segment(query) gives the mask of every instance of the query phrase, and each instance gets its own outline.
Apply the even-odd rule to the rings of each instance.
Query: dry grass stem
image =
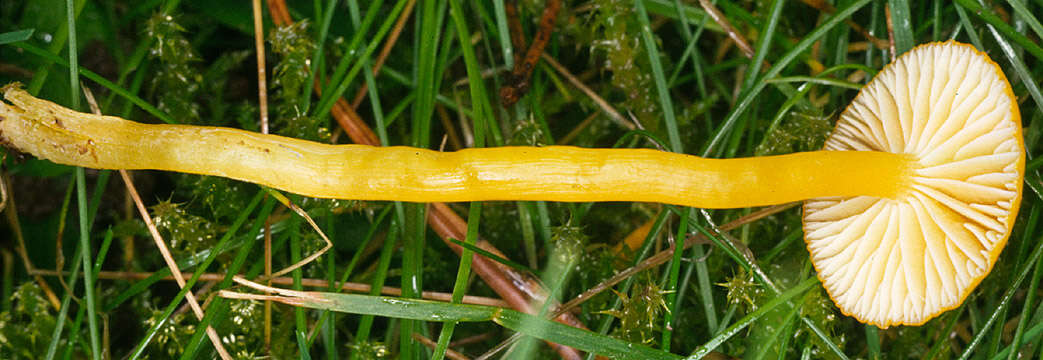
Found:
[[[271,276],[278,277],[297,269],[304,265],[308,264],[327,252],[333,245],[331,241],[321,229],[307,213],[283,195],[273,190],[268,189],[268,193],[278,200],[282,204],[306,220],[309,225],[318,233],[325,243],[323,248],[295,263],[283,269],[272,274]]]
[[[731,24],[725,15],[712,3],[708,0],[699,0],[699,4],[718,25],[720,25],[728,36],[736,45],[744,55],[746,57],[751,59],[754,55],[754,50],[745,39]]]
[[[258,90],[258,98],[260,118],[260,125],[261,133],[265,134],[269,134],[269,124],[267,94],[267,74],[265,60],[265,53],[263,29],[263,18],[260,0],[252,0],[253,18],[255,47],[257,63],[256,69],[258,78],[257,82]]]

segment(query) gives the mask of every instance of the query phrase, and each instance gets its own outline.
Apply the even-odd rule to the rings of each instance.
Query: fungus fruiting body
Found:
[[[571,147],[511,147],[440,152],[406,147],[380,148],[356,145],[329,145],[226,128],[140,124],[118,118],[82,114],[30,96],[15,85],[2,89],[8,105],[0,101],[0,140],[17,150],[59,163],[106,169],[155,169],[229,177],[314,197],[422,202],[507,200],[590,201],[646,201],[710,208],[750,207],[811,199],[805,205],[804,225],[811,256],[825,287],[843,312],[875,325],[918,324],[960,303],[991,268],[1008,237],[1020,202],[1024,156],[1018,112],[1010,89],[999,67],[968,45],[948,42],[919,46],[888,66],[861,92],[843,114],[824,151],[756,158],[712,159],[641,149],[586,149]]]
[[[907,186],[895,198],[857,197],[808,200],[804,206],[805,240],[824,286],[842,311],[863,321],[884,327],[897,324],[921,324],[939,313],[958,306],[991,269],[1004,246],[1019,209],[1025,158],[1019,111],[1011,89],[1000,68],[984,54],[967,45],[950,42],[918,46],[884,69],[858,94],[852,104],[843,112],[832,136],[825,142],[826,151],[870,151],[908,154],[916,160]]]

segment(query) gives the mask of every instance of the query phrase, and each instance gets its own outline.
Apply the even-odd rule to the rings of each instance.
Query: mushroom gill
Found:
[[[950,41],[919,46],[884,68],[857,96],[840,117],[835,130],[825,145],[825,150],[874,151],[907,154],[915,159],[909,187],[895,199],[865,196],[820,198],[807,201],[804,206],[804,232],[813,262],[828,293],[844,313],[880,327],[903,324],[920,325],[943,311],[957,307],[989,272],[1007,241],[1019,207],[1025,160],[1019,112],[1011,89],[999,66],[971,46]]]

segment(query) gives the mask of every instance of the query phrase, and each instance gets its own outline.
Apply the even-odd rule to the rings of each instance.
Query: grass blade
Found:
[[[1015,13],[1020,16],[1022,20],[1026,22],[1036,35],[1039,38],[1043,38],[1043,26],[1031,11],[1026,6],[1023,0],[1008,0],[1007,3],[1010,4]]]
[[[642,42],[645,48],[649,61],[656,90],[667,131],[672,152],[684,153],[683,145],[681,142],[673,107],[673,103],[671,99],[666,80],[660,59],[655,39],[652,34],[651,26],[647,13],[645,9],[643,0],[635,0],[635,7],[638,19],[641,26],[641,32]]]
[[[23,29],[25,30],[9,31],[11,32],[0,33],[0,45],[24,41],[30,38],[36,29]]]
[[[98,320],[96,312],[93,264],[94,262],[91,256],[90,233],[90,218],[87,211],[87,201],[85,171],[82,167],[74,169],[75,177],[79,220],[81,260],[83,265],[85,294],[89,332],[90,350],[92,359],[101,360],[101,350]],[[76,6],[73,0],[66,0],[66,24],[68,31],[69,76],[71,97],[71,108],[80,109],[80,101],[78,69],[78,55],[76,21]]]
[[[1005,22],[990,10],[985,8],[974,0],[956,0],[957,5],[967,10],[995,28],[1003,37],[1016,43],[1038,59],[1043,60],[1043,48]]]
[[[58,346],[67,316],[72,297],[72,292],[66,292],[63,298],[61,307],[57,316],[57,321],[55,326],[49,343],[47,352],[44,359],[49,360],[54,359]],[[79,279],[79,271],[82,268],[75,266],[82,261],[83,251],[76,251],[72,263],[72,269],[66,282],[70,289],[74,289]]]
[[[896,55],[900,55],[908,51],[914,46],[915,42],[913,37],[913,33],[909,2],[906,0],[888,0],[888,6],[890,11],[894,36],[894,44]]]

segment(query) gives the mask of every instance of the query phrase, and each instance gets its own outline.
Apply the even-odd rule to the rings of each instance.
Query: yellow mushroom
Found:
[[[1019,112],[1012,90],[998,65],[969,45],[950,42],[924,45],[911,50],[881,71],[858,95],[843,113],[832,136],[825,142],[826,151],[870,151],[908,154],[917,160],[901,194],[894,198],[855,197],[815,199],[804,202],[804,236],[820,279],[839,308],[846,314],[881,327],[900,324],[919,325],[946,310],[957,307],[991,269],[1009,237],[1021,200],[1025,159]]]
[[[17,150],[59,163],[103,169],[153,169],[229,177],[313,197],[420,202],[510,200],[659,202],[705,208],[738,208],[805,200],[803,225],[812,259],[827,290],[844,313],[874,325],[919,324],[959,304],[992,267],[1008,237],[1020,203],[1024,160],[1019,113],[1009,85],[997,64],[968,45],[950,42],[919,46],[883,69],[861,92],[843,114],[824,151],[755,158],[713,159],[642,149],[587,149],[565,146],[492,148],[442,152],[406,147],[382,148],[358,145],[329,145],[227,128],[141,124],[117,118],[79,113],[31,96],[13,84],[2,89],[8,105],[0,101],[0,141]]]

